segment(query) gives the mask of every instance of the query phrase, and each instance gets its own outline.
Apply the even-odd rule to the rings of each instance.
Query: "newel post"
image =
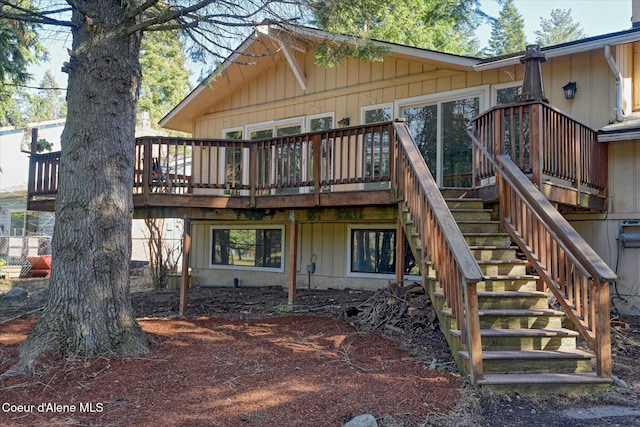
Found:
[[[462,277],[462,281],[464,288],[464,293],[466,312],[465,314],[467,347],[469,352],[470,374],[472,384],[477,385],[479,380],[484,379],[482,355],[482,347],[480,327],[477,288],[476,283],[466,283]]]
[[[35,174],[36,170],[36,165],[35,156],[37,152],[38,129],[34,127],[31,131],[31,143],[29,161],[28,187],[27,196],[27,209],[31,209],[30,208],[31,195],[35,192],[35,182],[36,178]]]
[[[530,132],[529,139],[531,157],[532,175],[532,182],[539,188],[542,181],[543,147],[541,127],[543,121],[542,117],[543,109],[541,103],[531,104],[530,121]]]
[[[596,371],[598,376],[604,378],[610,378],[612,375],[610,315],[609,283],[596,281],[594,284],[595,288],[596,302],[595,337],[596,339]]]
[[[151,138],[143,138],[143,162],[142,185],[145,202],[147,203],[149,202],[150,188],[150,179],[152,171],[152,143]]]

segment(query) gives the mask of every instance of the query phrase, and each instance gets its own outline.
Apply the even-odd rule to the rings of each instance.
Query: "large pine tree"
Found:
[[[487,51],[488,55],[496,56],[523,51],[526,46],[526,41],[524,29],[524,20],[522,16],[518,11],[512,0],[507,0],[504,4],[497,19],[493,23]]]
[[[158,31],[145,33],[142,40],[142,48],[140,56],[140,64],[142,72],[142,79],[140,91],[140,98],[138,104],[138,112],[148,112],[151,120],[151,124],[155,127],[161,118],[166,114],[186,96],[190,89],[189,78],[189,72],[186,67],[186,57],[184,53],[184,48],[179,31]]]
[[[566,10],[558,9],[552,9],[550,19],[540,18],[540,30],[535,30],[536,39],[536,43],[545,46],[559,44],[576,40],[586,37],[586,34],[579,23],[574,22],[571,9]]]

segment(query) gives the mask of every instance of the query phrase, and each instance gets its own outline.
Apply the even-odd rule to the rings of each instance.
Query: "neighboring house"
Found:
[[[193,139],[138,138],[135,155],[134,204],[136,217],[185,217],[191,283],[202,286],[288,286],[289,303],[295,302],[296,288],[382,288],[390,281],[423,280],[461,369],[470,372],[473,384],[524,388],[540,383],[541,390],[562,389],[562,377],[549,376],[542,382],[521,372],[507,380],[487,374],[520,369],[536,373],[568,369],[573,384],[588,388],[611,383],[609,311],[640,313],[640,232],[640,127],[633,111],[640,111],[640,25],[632,29],[496,58],[479,59],[384,42],[374,42],[388,51],[380,63],[350,59],[331,69],[315,65],[314,46],[333,37],[316,29],[264,25],[160,122],[163,127],[193,134]],[[52,209],[58,182],[45,175],[29,194],[32,209]],[[594,351],[597,376],[591,375],[591,356],[575,349],[575,332],[562,327],[562,312]],[[33,156],[39,168],[55,167],[55,160]],[[180,311],[186,310],[186,268],[183,273]],[[634,3],[634,23],[640,23],[640,3]],[[552,292],[558,303],[551,309],[546,291]],[[500,344],[502,338],[514,335],[518,341]],[[566,365],[555,361],[568,356]]]

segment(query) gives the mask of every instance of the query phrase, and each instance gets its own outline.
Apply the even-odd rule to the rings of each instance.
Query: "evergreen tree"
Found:
[[[546,19],[540,18],[540,30],[535,30],[536,39],[536,43],[545,46],[559,44],[585,38],[586,34],[579,23],[574,22],[571,9],[566,10],[558,9],[552,9],[550,19]]]
[[[38,26],[30,22],[17,21],[0,16],[0,126],[11,125],[18,125],[23,119],[18,107],[18,99],[23,92],[22,86],[26,85],[33,77],[27,71],[29,66],[46,56],[46,52],[38,40],[36,31]],[[29,7],[31,2],[22,0],[15,2],[18,7]]]
[[[48,70],[45,73],[36,93],[25,95],[26,106],[23,106],[25,119],[29,122],[38,122],[66,117],[66,103],[63,98],[58,85],[52,72]]]
[[[189,73],[186,67],[186,59],[179,33],[175,31],[168,31],[164,32],[152,32],[144,34],[140,56],[140,64],[142,72],[142,80],[138,105],[138,112],[148,112],[150,117],[152,126],[156,127],[160,119],[186,96],[190,90],[189,79]]]
[[[493,22],[489,43],[489,47],[486,52],[490,55],[496,56],[523,51],[526,47],[526,43],[524,29],[524,20],[513,3],[513,0],[506,0],[499,14],[499,17]]]
[[[320,28],[331,33],[354,35],[355,46],[340,45],[330,41],[321,45],[317,55],[320,64],[329,66],[337,64],[342,58],[352,56],[364,59],[379,60],[384,52],[373,47],[369,41],[374,39],[458,54],[476,54],[478,44],[474,32],[483,16],[477,0],[355,0],[350,2],[319,0],[309,0],[308,4],[314,15],[314,23]]]

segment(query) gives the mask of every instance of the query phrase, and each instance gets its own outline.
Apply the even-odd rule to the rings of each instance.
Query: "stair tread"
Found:
[[[508,245],[468,245],[471,250],[477,249],[488,250],[502,250],[511,249],[516,250],[518,246]]]
[[[537,291],[477,291],[478,297],[490,298],[501,297],[513,297],[511,298],[520,297],[547,297],[551,294],[545,292]],[[434,295],[440,296],[444,296],[444,292],[441,290],[434,291]]]
[[[524,336],[531,337],[574,337],[580,335],[576,332],[565,328],[555,329],[534,329],[512,328],[510,329],[480,329],[480,335],[487,337],[506,337],[511,336],[520,337]],[[459,329],[453,329],[449,332],[455,336],[461,336],[461,333]]]
[[[507,316],[538,316],[536,315],[545,316],[562,316],[565,314],[561,311],[550,309],[482,309],[478,311],[480,316],[498,316],[502,315]]]
[[[480,329],[481,336],[579,336],[578,332],[568,329],[563,328],[557,329],[532,329],[515,328],[511,329]]]
[[[478,265],[479,264],[517,264],[521,265],[528,264],[528,261],[520,259],[513,259],[511,260],[477,260]]]
[[[539,297],[546,297],[550,295],[546,292],[536,291],[477,291],[478,297]]]
[[[546,359],[557,359],[572,358],[591,359],[596,356],[592,353],[577,349],[573,350],[497,350],[493,351],[489,350],[483,350],[482,353],[483,359],[521,359],[525,358],[529,359],[533,358]],[[469,357],[467,350],[460,350],[459,354],[467,358]]]
[[[508,233],[494,232],[464,232],[463,235],[466,236],[476,236],[483,237],[490,236],[505,237],[509,237]]]
[[[598,377],[596,373],[592,372],[588,373],[543,373],[527,374],[485,374],[483,379],[477,381],[479,385],[504,384],[520,384],[533,383],[537,384],[548,383],[564,383],[568,384],[575,383],[590,383],[607,384],[612,382],[612,378],[606,378]]]
[[[455,207],[457,208],[452,208],[449,210],[453,213],[454,212],[475,212],[488,213],[492,213],[493,211],[492,209],[476,208],[461,208]]]
[[[539,276],[533,275],[489,275],[484,277],[484,280],[535,280],[539,279]]]
[[[561,311],[550,309],[478,309],[479,316],[562,316],[565,314]],[[442,313],[449,315],[452,313],[450,308],[442,309]]]

